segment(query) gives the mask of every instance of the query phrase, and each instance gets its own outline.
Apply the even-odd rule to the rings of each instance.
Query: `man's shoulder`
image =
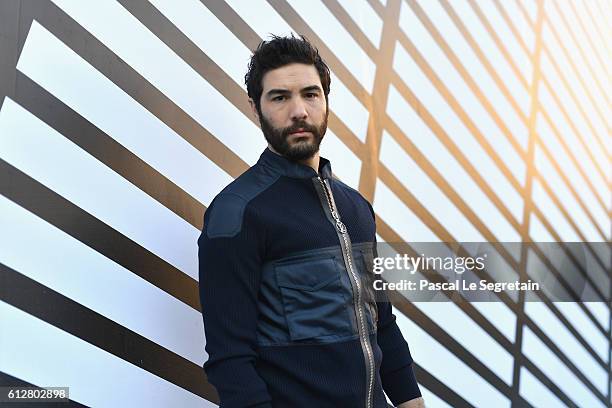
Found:
[[[335,176],[333,176],[334,182],[338,183],[339,186],[346,191],[352,196],[360,201],[364,201],[370,205],[369,201],[356,189],[350,186]]]
[[[334,177],[334,182],[338,183],[339,187],[346,191],[356,202],[361,202],[367,205],[373,217],[374,215],[374,211],[372,206],[370,202],[357,190],[345,183],[335,176]]]
[[[224,188],[212,201],[205,215],[205,226],[206,232],[209,238],[220,237],[231,237],[239,233],[242,227],[245,210],[251,201],[275,182],[278,176],[267,172],[260,166],[256,164],[243,173]]]

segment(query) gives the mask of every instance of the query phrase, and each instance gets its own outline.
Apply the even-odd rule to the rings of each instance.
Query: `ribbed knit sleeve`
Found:
[[[383,355],[380,370],[381,379],[384,391],[395,406],[421,396],[420,392],[413,369],[413,360],[408,345],[403,336],[396,322],[396,317],[392,312],[392,303],[388,301],[377,302],[379,316],[377,328],[377,341]],[[368,201],[368,206],[375,221],[375,212]]]
[[[413,370],[413,360],[408,345],[403,336],[396,322],[396,318],[392,311],[391,302],[377,302],[379,313],[379,320],[377,338],[378,344],[382,351],[383,355],[380,372],[383,389],[395,406],[405,402],[421,396],[421,393],[416,380]]]
[[[271,399],[265,383],[254,368],[257,356],[255,349],[256,340],[257,300],[259,288],[262,253],[262,232],[257,226],[249,210],[238,197],[228,196],[214,201],[205,214],[203,231],[198,241],[199,249],[199,271],[200,295],[206,340],[206,350],[209,356],[204,366],[209,382],[216,388],[221,400],[221,406],[225,408],[241,408],[246,407],[271,408]]]

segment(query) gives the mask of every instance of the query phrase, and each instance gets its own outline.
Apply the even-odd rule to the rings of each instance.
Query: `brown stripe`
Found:
[[[525,321],[525,326],[529,327],[534,334],[560,359],[569,369],[572,373],[590,389],[593,394],[599,398],[604,399],[605,397],[590,381],[579,368],[575,366],[573,362],[567,357],[567,353],[560,349],[541,328],[530,319]],[[589,353],[593,356],[597,363],[602,369],[607,370],[607,364],[597,354],[593,354],[593,349],[589,346],[587,347],[583,344]],[[577,331],[573,330],[572,334],[582,340],[582,336],[576,336]],[[563,318],[564,324],[568,319]],[[550,307],[550,303],[546,303]]]
[[[19,13],[20,3],[17,1],[2,1],[0,4],[0,54],[3,58],[0,58],[0,108],[1,110],[6,95],[13,95],[15,91],[15,82],[16,66],[19,54],[17,45],[18,45],[19,32],[20,22],[19,18],[15,18]]]
[[[595,81],[599,90],[606,101],[609,101],[608,95],[609,91],[606,87],[602,86],[598,76],[593,69],[590,62],[585,53],[580,42],[577,39],[574,33],[574,26],[568,22],[564,13],[555,1],[551,2],[557,10],[557,14],[561,17],[562,22],[565,26],[575,46],[578,50],[582,56],[581,65],[586,65],[591,76]]]
[[[524,367],[529,370],[537,379],[563,402],[568,407],[575,408],[580,407],[573,401],[548,377],[532,362],[523,357]],[[522,408],[522,406],[513,404],[512,408]]]
[[[528,48],[518,33],[518,31],[504,9],[499,0],[493,0],[496,7],[514,35],[525,52],[529,54]],[[586,116],[581,105],[577,101],[572,89],[569,90],[576,104],[585,118]],[[599,137],[596,138],[602,149],[606,152],[606,156],[608,159],[610,158],[605,147],[605,146]],[[543,44],[544,49],[551,59],[552,56],[548,49],[547,45]],[[597,132],[594,132],[590,122],[588,123],[595,136]],[[564,82],[565,78],[561,77]],[[589,2],[585,2],[585,5]]]
[[[592,151],[585,141],[581,133],[578,129],[572,118],[572,116],[555,91],[555,86],[546,78],[542,78],[549,92],[554,100],[557,104],[562,115],[570,126],[573,132],[586,152],[597,171],[606,183],[607,185],[607,179],[605,173],[601,168],[593,155]],[[562,84],[569,93],[574,102],[574,104],[582,114],[587,124],[591,131],[593,136],[597,134],[591,122],[577,98],[557,64],[557,63],[551,53],[548,57],[561,80]],[[595,191],[594,192],[598,198],[600,193]],[[573,150],[570,154],[574,155]]]
[[[524,52],[533,59],[532,53],[522,37],[516,28],[513,22],[500,1],[501,0],[492,0],[496,8],[508,26],[510,30]],[[533,27],[530,23],[530,29],[533,29]],[[529,22],[529,19],[526,20]]]
[[[452,337],[441,327],[437,324],[428,316],[397,292],[391,292],[390,299],[394,306],[429,335],[434,338],[453,355],[462,361],[482,378],[494,387],[501,393],[510,399],[510,387],[496,374],[484,364],[474,355]]]
[[[447,0],[441,0],[441,4],[453,22],[482,64],[508,101],[517,115],[526,126],[528,119],[510,92],[506,84],[499,75],[473,37],[465,25]],[[468,85],[482,102],[491,114],[495,114],[494,119],[497,117],[496,111],[478,88],[465,67],[463,67],[448,45],[444,44],[443,49]],[[525,80],[521,81],[522,75],[511,59],[510,62],[511,66],[517,78],[527,90],[529,86]],[[500,117],[494,121],[503,124],[502,131],[511,135],[511,132],[506,127]],[[521,147],[519,152],[522,156],[526,155]]]
[[[570,147],[564,137],[560,132],[555,122],[543,108],[539,111],[547,121],[549,126],[555,135],[557,140],[576,168],[595,197],[595,200],[606,213],[611,214],[602,198],[583,168],[579,163]],[[551,92],[552,89],[545,78],[543,82]],[[559,102],[557,98],[557,103],[559,106]],[[556,95],[553,95],[556,100]],[[564,110],[565,115],[567,114]]]
[[[592,322],[600,331],[605,336],[607,332],[601,324],[584,304],[573,287],[557,269],[538,246],[534,241],[528,241],[522,245],[528,245],[529,247],[554,276],[572,298]],[[570,259],[581,274],[585,276],[585,278],[591,285],[595,284],[590,276],[572,255]],[[600,297],[605,302],[609,300],[609,293],[606,297],[598,286],[592,288]],[[560,247],[568,257],[571,252],[564,244],[560,244]],[[555,308],[551,302],[552,311],[558,316],[561,316]],[[573,326],[568,322],[567,326],[570,331],[575,332]],[[547,301],[548,297],[541,293],[542,300]],[[531,212],[536,212],[533,206]],[[576,337],[580,335],[576,331]],[[565,319],[559,319],[566,321]]]
[[[457,299],[462,299],[462,295],[453,291],[449,291],[448,298],[452,301],[461,309],[492,338],[496,341],[503,347],[509,351],[511,342],[493,325],[470,303],[465,301],[457,301]],[[409,254],[411,256],[419,256],[412,248],[402,245],[400,249],[395,243],[403,242],[400,236],[383,220],[378,215],[376,221],[379,234],[384,234],[390,238],[387,242],[391,243],[395,250]],[[504,303],[510,310],[515,311],[516,305],[505,292],[499,294],[500,301]],[[439,275],[436,271],[432,271],[429,276],[438,279],[441,283],[444,278]],[[397,301],[408,302],[404,297],[396,298]],[[400,312],[403,308],[396,306]],[[486,276],[488,279],[488,273],[481,276]]]
[[[0,387],[35,387],[38,389],[51,386],[47,384],[44,387],[33,384],[17,378],[6,373],[0,371]],[[76,408],[87,407],[87,406],[70,399],[65,402],[45,402],[44,404],[44,408],[63,408],[72,407]],[[34,408],[43,406],[40,402],[35,403],[17,402],[7,403],[8,408],[28,408],[26,407]],[[60,386],[55,384],[52,386]]]
[[[505,86],[482,52],[478,47],[475,42],[450,5],[446,0],[442,0],[442,4],[448,13],[472,48],[477,54],[491,75],[506,97],[508,98],[520,117],[525,118],[523,114],[519,109],[515,102],[509,94]],[[473,1],[469,1],[472,7],[479,18],[484,25],[496,44],[503,54],[519,78],[522,78],[518,72],[514,62],[497,36],[477,5]],[[458,62],[455,64],[456,57],[447,53],[453,54],[449,49],[445,51],[457,69],[463,69]],[[485,106],[492,115],[496,115],[495,110],[485,104]],[[507,20],[512,30],[514,28],[511,22]],[[498,125],[501,120],[494,116]],[[502,128],[505,133],[509,134],[509,130]],[[502,6],[497,4],[498,10]],[[478,95],[481,100],[482,102],[482,96]],[[526,49],[528,56],[530,54]]]
[[[214,403],[218,403],[218,397],[213,386],[207,383],[203,368],[134,332],[58,293],[0,263],[0,299],[7,303],[130,363]]]
[[[515,179],[513,175],[505,163],[493,148],[485,137],[433,69],[406,36],[402,35],[400,40],[424,73],[482,147],[517,191],[522,195],[522,188],[519,181]],[[469,73],[446,42],[431,20],[415,0],[409,0],[410,7],[457,71],[474,94],[513,147],[521,159],[525,160],[525,152],[501,118],[492,104],[487,99]],[[450,6],[446,1],[442,0],[442,5],[479,58],[496,83],[502,91],[519,117],[526,121],[524,114],[480,49],[477,46]]]
[[[383,22],[384,25],[384,20],[383,15],[384,17],[384,7],[380,2],[379,0],[366,0],[368,4],[369,4],[379,17],[383,18]]]
[[[568,63],[575,76],[582,86],[584,91],[600,118],[605,123],[607,123],[607,117],[600,109],[592,93],[593,90],[588,87],[584,80],[582,73],[575,64],[573,58],[569,53],[565,44],[561,39],[553,23],[547,18],[548,25],[552,34],[566,59],[566,63]],[[551,51],[545,46],[548,55],[559,76],[564,83],[576,105],[582,109],[582,107],[578,101],[571,87],[567,85],[564,76],[559,68]],[[588,124],[591,125],[591,124],[587,117]],[[604,100],[605,98],[605,92],[604,95]]]
[[[370,40],[364,33],[356,22],[352,20],[352,19],[345,9],[339,4],[337,0],[321,0],[335,18],[344,28],[359,46],[375,63],[379,63],[379,52],[377,48],[379,44],[373,44]],[[388,20],[383,20],[383,24],[387,24]]]
[[[84,29],[50,1],[23,0],[24,5],[22,12],[34,18],[47,29],[135,100],[217,165],[233,177],[237,177],[248,168],[247,164],[217,139],[212,134],[175,104],[171,100],[112,52],[100,41]]]
[[[304,35],[318,48],[319,52],[331,69],[353,94],[356,98],[362,102],[368,111],[371,111],[371,98],[368,92],[352,73],[349,67],[346,67],[342,61],[335,55],[329,47],[304,20],[285,0],[267,0],[268,2],[285,21],[297,32]]]
[[[480,8],[474,0],[467,0],[474,12],[485,28],[485,29],[491,37],[496,46],[510,66],[515,75],[528,91],[531,85],[527,82],[527,78],[524,78],[510,54],[504,45],[504,41],[499,38],[496,32]],[[531,53],[527,52],[527,55],[533,57]]]
[[[399,30],[399,18],[401,7],[401,0],[389,0],[384,10],[383,25],[381,36],[381,42],[379,58],[376,62],[376,70],[373,87],[373,101],[368,120],[367,133],[365,143],[365,148],[368,153],[363,156],[363,162],[360,175],[359,189],[366,199],[373,202],[375,194],[375,189],[378,173],[379,155],[383,131],[387,124],[386,115],[386,110],[389,92],[391,74],[393,70],[393,57]]]
[[[477,368],[480,364],[472,361],[472,356],[466,356],[460,351],[455,349],[457,345],[447,344],[450,338],[445,338],[441,328],[437,326],[425,315],[415,316],[414,306],[399,293],[391,293],[390,298],[395,307],[429,333],[436,333],[433,337],[440,341],[446,347],[482,376],[494,385],[498,379],[492,381]],[[522,321],[529,326],[537,337],[565,364],[595,393],[600,393],[582,373],[573,364],[566,356],[552,341],[528,316],[523,314]],[[503,347],[507,350],[513,349],[513,344],[509,341],[492,325],[468,302],[454,302],[459,307],[478,324]],[[583,344],[603,368],[607,368],[605,364],[576,331],[547,298],[543,297],[543,300],[552,311],[570,330]],[[396,235],[384,221],[377,217],[377,229],[387,235],[394,235],[395,242],[400,242],[401,238]],[[511,393],[509,387],[503,382],[503,388],[496,386],[500,392],[505,394],[514,401],[521,400],[516,387],[516,393]],[[520,354],[519,359],[524,366],[526,362],[532,364],[525,355]],[[505,301],[511,310],[517,312],[518,305]],[[518,387],[518,377],[513,384]],[[554,388],[550,391],[556,392]],[[517,360],[515,355],[515,365]]]
[[[416,48],[404,34],[401,38],[402,42],[415,61],[420,65],[422,69],[430,78],[432,82],[443,95],[447,101],[468,127],[472,124],[471,128],[475,129],[475,125],[468,119],[466,115],[466,120],[462,117],[464,113],[459,104],[454,99],[449,92],[422,57],[418,52]],[[422,9],[413,1],[410,6],[415,8],[415,13],[438,42],[443,44],[444,40],[440,36],[433,24],[425,15]],[[454,156],[459,159],[462,155],[460,151],[455,148]],[[504,162],[494,153],[493,159],[499,164]],[[403,83],[398,77],[397,82],[398,88],[401,92]],[[470,173],[475,177],[481,177],[474,168]],[[448,47],[446,46],[449,58],[454,56]],[[427,112],[424,108],[418,109],[414,110],[418,112]],[[452,142],[449,141],[447,146],[453,146]],[[503,208],[503,204],[499,203],[498,208]],[[464,159],[468,166],[472,165]],[[502,170],[505,170],[505,165],[502,165]],[[503,173],[509,173],[508,169]],[[428,123],[429,127],[434,128]],[[514,220],[512,217],[508,220]],[[433,124],[433,116],[431,120]],[[473,130],[472,133],[477,134]],[[520,194],[523,191],[519,190]],[[511,181],[515,180],[513,177]]]
[[[420,383],[435,394],[441,399],[454,408],[475,408],[475,407],[454,391],[427,371],[416,362],[413,365],[415,376]]]
[[[583,210],[599,234],[603,241],[608,240],[604,232],[592,213],[585,203],[582,196],[576,191],[574,186],[569,179],[557,161],[544,142],[538,140],[537,142],[538,146],[543,152],[566,185],[575,199]],[[543,174],[538,171],[534,167],[534,174],[540,181],[546,190],[547,192],[552,191],[545,179]],[[565,218],[570,219],[569,213]]]
[[[17,71],[17,91],[14,97],[15,101],[31,113],[101,162],[182,218],[196,228],[201,230],[205,206],[134,154],[103,132],[21,72]]]
[[[250,108],[246,91],[228,75],[202,50],[188,37],[181,31],[156,8],[146,0],[117,0],[126,9],[192,68],[204,78],[243,114],[256,125],[259,125]]]
[[[0,193],[9,199],[83,243],[195,309],[200,310],[198,282],[114,229],[6,162],[0,159]]]
[[[201,0],[204,5],[246,46],[251,50],[255,49],[262,39],[257,35],[235,11],[224,2],[220,2],[208,0]],[[333,111],[333,100],[329,103],[331,107],[328,120],[329,127],[344,143],[356,156],[362,159],[364,155],[364,145],[352,132]],[[352,91],[356,98],[358,93]],[[332,65],[331,69],[336,69]],[[219,92],[223,93],[222,88]],[[365,103],[368,101],[361,101]]]
[[[397,74],[393,74],[393,82],[395,87],[433,133],[448,150],[483,192],[498,209],[507,221],[519,232],[520,226],[517,221],[502,201],[492,189],[463,153],[451,139],[445,131],[437,122],[433,114],[428,111],[418,98],[397,76]],[[410,154],[417,150],[393,121],[390,117],[387,120],[387,129],[397,142],[405,146],[406,152]],[[467,206],[458,208],[464,213]],[[425,163],[424,159],[416,162],[420,164]],[[442,191],[450,191],[450,185],[447,189]],[[437,185],[442,188],[442,184]]]
[[[609,46],[605,39],[609,37],[602,33],[602,29],[600,27],[599,19],[595,17],[592,11],[591,12],[591,7],[592,3],[587,1],[582,2],[584,8],[587,12],[592,25],[595,26],[598,36],[599,36],[598,41],[599,45],[606,49],[601,51],[605,54],[610,54],[612,51]],[[601,64],[605,67],[607,65]]]

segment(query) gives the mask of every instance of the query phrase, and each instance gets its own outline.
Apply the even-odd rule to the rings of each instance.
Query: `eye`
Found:
[[[281,101],[285,99],[285,96],[283,95],[279,95],[274,97],[273,96],[272,101]]]
[[[306,96],[308,98],[314,98],[318,96],[318,94],[311,92],[309,93],[307,93]]]

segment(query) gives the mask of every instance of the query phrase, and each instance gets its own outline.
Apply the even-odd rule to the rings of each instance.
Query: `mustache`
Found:
[[[288,136],[290,134],[295,132],[299,129],[303,129],[305,132],[309,132],[313,134],[316,134],[318,130],[315,126],[308,124],[304,122],[297,122],[292,125],[284,129],[283,129],[282,133],[284,136]]]

